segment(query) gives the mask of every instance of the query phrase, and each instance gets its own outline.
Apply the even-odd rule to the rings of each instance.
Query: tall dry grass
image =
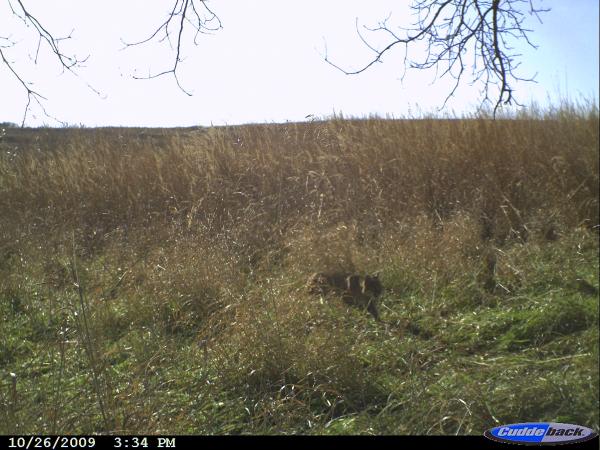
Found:
[[[44,367],[40,374],[19,373],[21,403],[31,405],[41,397],[45,408],[40,418],[24,407],[0,418],[24,433],[114,431],[136,433],[343,431],[409,433],[478,432],[496,423],[557,419],[566,410],[572,423],[597,424],[597,391],[587,381],[597,379],[597,330],[597,300],[577,287],[584,282],[597,291],[596,258],[599,205],[599,120],[597,107],[568,107],[505,119],[350,120],[178,130],[114,129],[8,130],[0,140],[0,306],[12,319],[1,326],[0,366]],[[385,327],[356,312],[308,296],[304,287],[309,272],[328,270],[381,272],[385,291],[382,309]],[[565,378],[562,357],[578,362]],[[576,350],[566,355],[559,345],[561,338]],[[522,415],[521,397],[530,399],[527,418]],[[50,394],[44,394],[43,375],[52,379]],[[88,324],[82,327],[79,317],[85,308]],[[34,350],[23,349],[21,332]]]
[[[533,225],[558,221],[595,226],[598,222],[598,113],[596,109],[559,111],[547,117],[523,117],[512,120],[467,119],[459,120],[334,120],[304,124],[258,125],[206,129],[184,132],[97,129],[47,130],[37,135],[35,141],[14,148],[3,142],[0,164],[0,205],[5,230],[20,225],[50,227],[74,226],[105,233],[120,227],[172,222],[184,228],[242,235],[249,245],[262,245],[298,222],[326,224],[354,221],[374,233],[421,212],[440,224],[457,212],[465,212],[482,221],[482,233],[499,239]]]

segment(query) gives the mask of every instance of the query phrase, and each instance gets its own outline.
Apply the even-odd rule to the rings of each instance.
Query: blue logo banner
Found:
[[[578,425],[548,422],[546,423],[524,423],[504,425],[487,430],[484,434],[487,438],[497,441],[511,443],[518,443],[528,445],[553,445],[579,442],[592,439],[598,434],[592,429]]]

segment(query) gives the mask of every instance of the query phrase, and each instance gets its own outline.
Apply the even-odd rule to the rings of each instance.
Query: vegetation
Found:
[[[342,118],[310,123],[168,130],[128,129],[5,129],[0,140],[0,433],[133,433],[478,434],[497,424],[531,421],[560,421],[599,429],[598,320],[599,109],[570,106],[503,119],[346,120]],[[383,323],[337,299],[312,296],[305,287],[311,273],[323,271],[378,273],[385,289],[378,305]]]

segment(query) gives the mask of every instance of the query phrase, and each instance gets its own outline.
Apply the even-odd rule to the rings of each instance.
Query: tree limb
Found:
[[[40,49],[43,43],[47,45],[54,56],[64,71],[68,71],[77,76],[75,69],[83,64],[88,58],[79,59],[76,55],[69,55],[63,52],[60,47],[61,42],[72,38],[72,31],[67,37],[54,37],[52,33],[26,8],[22,0],[7,0],[12,13],[28,27],[32,27],[38,35],[38,40],[35,53],[34,62],[37,65]],[[62,124],[64,123],[49,114],[48,113],[41,102],[48,99],[30,87],[31,83],[26,82],[14,67],[14,63],[7,58],[6,53],[2,51],[15,46],[18,42],[5,38],[0,38],[7,43],[0,47],[0,58],[3,64],[17,81],[25,90],[27,95],[27,102],[25,108],[21,125],[23,127],[27,118],[32,102],[36,102],[46,116]],[[93,91],[98,92],[88,85]]]
[[[387,23],[389,16],[375,28],[363,28],[372,33],[383,33],[391,39],[380,50],[370,43],[357,27],[359,38],[367,48],[375,53],[374,57],[358,69],[347,70],[332,62],[325,52],[325,62],[348,75],[360,74],[382,60],[391,49],[399,45],[404,45],[405,68],[427,69],[436,68],[436,79],[450,76],[456,80],[442,106],[454,95],[462,81],[468,66],[465,60],[466,54],[473,54],[475,60],[470,64],[472,83],[482,82],[482,104],[492,103],[494,118],[501,105],[520,104],[515,100],[513,84],[517,81],[535,81],[534,78],[522,78],[515,72],[519,65],[515,60],[519,56],[510,45],[509,39],[524,40],[530,47],[537,48],[528,37],[531,30],[524,27],[525,11],[540,20],[539,14],[550,10],[535,7],[532,0],[415,0],[411,6],[416,21],[410,28],[400,28],[402,35],[392,30]],[[428,48],[424,57],[415,59],[409,57],[409,49],[418,42],[424,42]],[[490,91],[494,87],[497,91],[492,101]],[[440,74],[439,70],[443,65],[447,65]]]
[[[194,45],[198,45],[197,37],[200,33],[204,33],[216,31],[222,28],[221,21],[216,15],[207,5],[205,0],[175,0],[172,8],[168,14],[166,19],[146,38],[140,41],[131,43],[123,42],[126,48],[140,45],[148,43],[156,39],[160,43],[167,40],[175,52],[174,62],[170,68],[163,71],[145,76],[133,76],[134,79],[153,79],[169,74],[173,75],[179,89],[187,95],[193,95],[181,85],[177,71],[179,64],[182,60],[181,56],[183,43],[183,37],[187,23],[195,33],[193,41]],[[171,41],[171,36],[174,32],[170,30],[171,25],[175,27],[176,38],[174,47]]]

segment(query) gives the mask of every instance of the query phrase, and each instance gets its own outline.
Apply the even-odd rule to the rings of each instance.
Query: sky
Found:
[[[48,114],[70,125],[167,127],[296,121],[342,114],[347,117],[414,117],[429,113],[459,115],[474,112],[481,102],[479,87],[465,83],[442,110],[442,105],[452,85],[452,79],[436,79],[433,71],[404,70],[402,49],[398,48],[386,54],[382,63],[359,75],[346,75],[324,61],[325,54],[338,65],[349,70],[359,68],[370,60],[372,53],[358,37],[355,23],[372,27],[392,13],[387,23],[392,28],[411,25],[407,1],[387,0],[305,0],[301,2],[276,0],[215,0],[208,3],[221,20],[223,28],[213,33],[199,35],[197,47],[192,44],[193,35],[185,35],[178,75],[182,86],[194,95],[189,96],[180,90],[171,75],[149,80],[137,80],[133,78],[170,69],[175,56],[166,42],[126,48],[123,43],[144,39],[164,20],[174,0],[142,0],[87,2],[76,0],[21,0],[54,36],[73,36],[60,43],[66,53],[89,58],[75,75],[63,72],[45,46],[41,45],[37,65],[34,61],[37,43],[34,33],[10,13],[9,0],[0,0],[0,37],[8,37],[17,44],[3,51],[20,75],[45,97],[43,105]],[[517,42],[515,50],[522,55],[518,74],[524,77],[536,76],[537,83],[517,83],[515,95],[523,105],[555,103],[562,99],[599,101],[599,6],[597,0],[533,0],[536,5],[553,9],[541,16],[543,24],[533,17],[526,22],[537,51]],[[27,100],[26,92],[4,65],[0,65],[0,122],[21,123]],[[26,126],[62,126],[34,105],[27,116]],[[386,44],[383,37],[365,31],[365,35],[374,46]],[[423,48],[415,47],[413,55],[418,57]]]

